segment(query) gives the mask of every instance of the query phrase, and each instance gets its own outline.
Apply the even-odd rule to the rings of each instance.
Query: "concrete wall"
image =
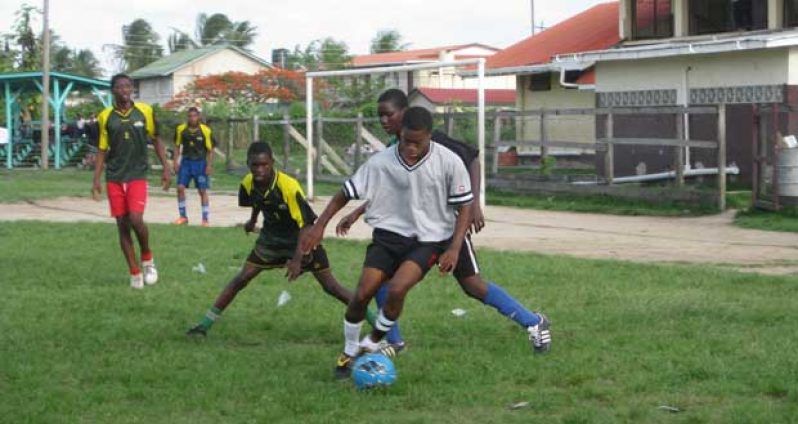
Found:
[[[158,103],[162,104],[170,100],[173,96],[172,89],[172,78],[167,76],[168,77],[162,77],[150,78],[136,81],[137,89],[137,99],[145,103],[154,104]]]
[[[787,49],[770,49],[749,51],[640,60],[599,62],[596,66],[596,91],[600,93],[644,90],[677,89],[677,103],[682,104],[684,100],[685,72],[689,66],[689,88],[700,88],[788,84],[792,78],[798,81],[798,54]]]
[[[530,76],[518,76],[516,89],[517,109],[524,111],[546,109],[552,110],[559,109],[590,108],[595,107],[595,93],[591,90],[566,89],[559,84],[559,74],[553,73],[551,77],[551,91],[529,91]],[[546,120],[548,140],[582,142],[590,144],[594,143],[595,119],[591,114],[586,116],[551,116]],[[540,140],[540,119],[536,117],[524,117],[517,127],[518,138],[524,140]],[[572,152],[573,149],[549,149],[553,153]],[[539,148],[522,148],[521,152],[539,151]]]

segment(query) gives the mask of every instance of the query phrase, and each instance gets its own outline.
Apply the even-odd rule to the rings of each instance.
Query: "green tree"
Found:
[[[186,33],[177,29],[173,29],[173,31],[170,35],[167,42],[170,53],[175,53],[179,51],[191,49],[196,48],[196,45],[193,39]]]
[[[24,3],[15,14],[16,20],[13,33],[12,38],[18,49],[16,64],[18,70],[25,71],[37,70],[41,67],[40,46],[39,37],[37,37],[32,27],[32,23],[36,16],[41,14],[41,11],[35,7]]]
[[[205,46],[221,44],[228,44],[247,49],[253,42],[257,35],[256,28],[248,21],[232,21],[227,15],[220,13],[215,13],[210,15],[202,13],[197,16],[194,45]]]
[[[304,69],[309,71],[342,69],[348,67],[351,63],[352,56],[348,53],[348,47],[345,42],[336,40],[330,37],[322,39],[315,40],[308,44],[304,49],[298,45],[295,48],[293,53],[289,54],[286,66],[290,69]]]
[[[393,52],[406,50],[410,45],[402,42],[404,37],[396,30],[390,29],[392,30],[380,30],[371,41],[370,52],[374,54],[379,53]]]
[[[155,61],[163,56],[163,47],[159,44],[160,38],[149,23],[143,19],[137,19],[129,24],[122,27],[123,43],[118,45],[109,45],[113,52],[121,68],[128,72],[145,66]]]

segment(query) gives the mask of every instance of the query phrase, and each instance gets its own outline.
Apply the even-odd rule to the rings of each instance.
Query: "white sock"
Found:
[[[379,343],[372,340],[370,335],[366,335],[361,341],[359,347],[371,353],[379,351],[380,346]]]
[[[154,260],[152,259],[150,260],[142,261],[142,266],[154,266]]]
[[[345,342],[344,353],[351,357],[357,356],[359,349],[359,341],[360,333],[363,322],[355,323],[350,323],[345,318],[344,323],[344,330]]]
[[[375,323],[375,328],[379,331],[385,332],[385,333],[389,332],[396,322],[387,318],[386,318],[382,309],[380,309],[377,319]]]

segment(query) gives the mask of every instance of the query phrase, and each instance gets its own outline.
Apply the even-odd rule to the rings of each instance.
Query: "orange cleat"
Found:
[[[201,224],[202,227],[210,227],[210,224],[208,220],[203,220]]]
[[[173,222],[173,224],[178,225],[187,225],[188,223],[188,219],[185,217],[183,217],[181,216]]]

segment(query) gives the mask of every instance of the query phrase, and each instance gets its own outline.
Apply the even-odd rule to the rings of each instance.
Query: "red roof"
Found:
[[[410,96],[416,93],[424,96],[431,102],[435,104],[443,104],[455,102],[466,104],[476,104],[478,93],[476,89],[447,89],[419,87],[410,92]],[[489,105],[514,105],[516,101],[516,91],[512,89],[485,89],[485,102]]]
[[[486,68],[491,69],[549,63],[554,55],[606,49],[620,43],[619,30],[619,2],[611,2],[597,5],[533,36],[527,38],[487,58]]]
[[[471,47],[479,47],[497,52],[499,49],[489,46],[476,43],[467,44],[437,47],[433,48],[409,50],[365,55],[356,56],[352,58],[352,64],[356,67],[390,64],[413,62],[422,62],[437,61],[441,52],[455,50],[460,50]],[[478,58],[485,56],[463,55],[456,55],[458,59]]]

